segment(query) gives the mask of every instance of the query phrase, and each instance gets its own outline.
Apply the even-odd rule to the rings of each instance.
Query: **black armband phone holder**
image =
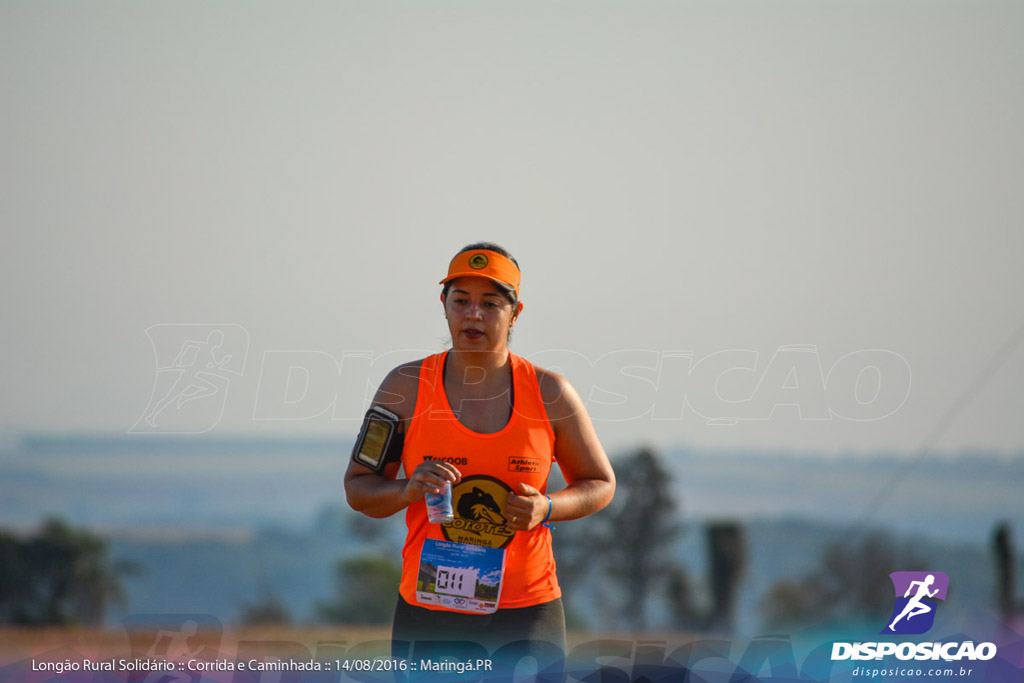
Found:
[[[372,406],[366,413],[352,453],[352,460],[378,473],[382,472],[387,463],[400,460],[404,442],[404,435],[398,433],[400,417],[379,406]]]

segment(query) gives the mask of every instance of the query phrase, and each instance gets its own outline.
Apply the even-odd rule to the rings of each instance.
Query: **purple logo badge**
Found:
[[[936,600],[945,600],[947,593],[949,581],[947,574],[936,571],[917,572],[901,571],[891,573],[890,577],[894,585],[895,597],[895,605],[888,624],[881,634],[900,634],[909,635],[926,633],[932,627],[935,620]]]

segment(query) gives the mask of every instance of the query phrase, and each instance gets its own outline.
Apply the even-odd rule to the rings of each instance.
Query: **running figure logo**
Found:
[[[141,670],[126,672],[120,680],[130,683],[200,683],[213,680],[184,669],[186,662],[191,659],[206,662],[222,659],[221,649],[223,630],[221,622],[211,615],[191,614],[138,614],[125,617],[122,622],[128,637],[130,655],[125,659],[158,661],[172,664],[173,670]]]
[[[153,325],[146,330],[156,356],[156,376],[152,394],[142,415],[129,433],[198,433],[209,431],[220,421],[226,401],[226,392],[232,375],[242,376],[249,344],[248,331],[237,325],[165,325]]]
[[[895,605],[888,626],[880,633],[885,634],[900,634],[909,635],[926,633],[932,626],[935,618],[936,604],[935,600],[944,600],[947,594],[949,579],[944,572],[930,571],[928,572],[895,572],[890,575],[895,591]]]

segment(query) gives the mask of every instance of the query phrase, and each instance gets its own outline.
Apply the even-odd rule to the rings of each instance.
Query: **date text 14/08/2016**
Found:
[[[492,671],[492,659],[479,659],[464,661],[452,661],[448,660],[438,661],[427,659],[416,661],[395,658],[389,659],[377,659],[334,660],[338,671],[415,671],[448,672],[459,674],[473,672]]]

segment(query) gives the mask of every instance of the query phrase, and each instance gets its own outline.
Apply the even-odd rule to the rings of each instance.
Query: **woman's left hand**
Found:
[[[530,530],[542,523],[548,515],[549,509],[548,497],[536,489],[524,483],[519,483],[519,494],[509,493],[507,500],[505,514],[507,525],[515,530]]]

